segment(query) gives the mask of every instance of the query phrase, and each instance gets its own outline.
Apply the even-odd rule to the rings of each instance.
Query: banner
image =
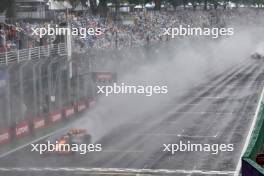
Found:
[[[106,81],[111,82],[115,82],[117,77],[116,73],[110,72],[92,72],[92,77],[93,81],[98,82],[104,82]]]
[[[85,102],[81,102],[79,103],[78,103],[77,107],[77,111],[80,112],[84,111],[86,109],[86,105]]]
[[[65,118],[68,118],[74,115],[75,112],[74,107],[68,107],[70,108],[65,108],[64,111]]]
[[[49,117],[51,123],[54,123],[59,121],[63,118],[62,117],[61,111],[59,111],[57,112],[51,113]]]
[[[16,125],[15,133],[17,138],[18,138],[28,135],[30,131],[29,129],[29,125],[28,122],[24,121],[21,122]]]
[[[36,130],[41,129],[45,127],[45,119],[40,117],[41,118],[34,118],[33,121],[33,129]]]
[[[10,140],[10,133],[9,129],[4,129],[0,130],[0,144],[4,144],[9,142]]]

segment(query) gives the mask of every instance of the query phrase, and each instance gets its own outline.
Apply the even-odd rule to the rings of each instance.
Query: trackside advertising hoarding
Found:
[[[0,129],[0,144],[4,144],[9,142],[10,140],[10,130],[8,129]]]

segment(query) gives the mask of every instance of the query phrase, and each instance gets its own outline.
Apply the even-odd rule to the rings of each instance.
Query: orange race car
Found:
[[[91,144],[91,135],[87,133],[88,132],[84,129],[71,129],[62,135],[58,136],[56,136],[51,139],[46,140],[47,144],[47,151],[44,153],[49,154],[54,153],[64,155],[70,154],[74,154],[76,151],[77,150],[72,150],[72,147],[75,146],[83,144],[87,144],[85,145]]]

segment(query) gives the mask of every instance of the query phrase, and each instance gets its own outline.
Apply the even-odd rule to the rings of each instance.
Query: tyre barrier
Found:
[[[90,104],[94,105],[95,103],[94,99],[90,99],[90,100],[78,102],[76,105],[72,106],[68,106],[64,108],[61,110],[57,110],[52,112],[47,115],[46,119],[45,116],[41,116],[32,118],[32,120],[23,120],[16,123],[12,125],[8,128],[4,128],[0,129],[0,146],[9,144],[13,141],[15,140],[19,140],[24,137],[34,134],[34,133],[43,129],[48,128],[64,120],[68,120],[68,119],[76,117],[80,117],[80,114],[84,112],[91,107]]]

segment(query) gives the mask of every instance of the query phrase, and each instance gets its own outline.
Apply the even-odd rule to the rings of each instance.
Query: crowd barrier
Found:
[[[58,44],[54,44],[43,46],[33,48],[29,48],[20,50],[16,50],[7,52],[0,53],[0,64],[7,64],[5,65],[12,63],[19,63],[25,61],[33,60],[36,61],[46,57],[57,55],[63,56],[67,55],[66,44],[64,43],[60,43]]]
[[[11,142],[33,134],[38,131],[52,126],[62,121],[66,121],[79,116],[78,114],[86,110],[93,102],[93,95],[91,92],[92,87],[91,82],[92,78],[91,74],[86,74],[79,68],[85,64],[75,61],[69,61],[67,57],[67,52],[65,43],[59,43],[61,44],[44,46],[13,51],[4,53],[0,53],[0,124],[0,144],[5,145]],[[72,73],[70,75],[70,65]]]
[[[94,105],[95,87],[94,72],[99,71],[106,73],[99,75],[100,79],[108,79],[109,73],[116,73],[110,78],[115,80],[118,74],[122,74],[122,70],[127,71],[132,68],[131,62],[140,63],[145,61],[144,59],[140,60],[139,58],[149,58],[143,56],[147,48],[132,48],[121,50],[112,49],[106,50],[100,50],[92,49],[88,50],[84,53],[73,53],[71,62],[67,58],[66,44],[62,43],[57,45],[52,45],[4,53],[0,53],[0,112],[4,112],[0,114],[0,144],[5,144],[9,143],[13,140],[19,139],[32,134],[38,131],[52,126],[62,121],[66,121],[72,118],[77,117],[79,113]],[[72,75],[69,79],[69,67],[71,63],[72,69]],[[1,82],[5,83],[1,87]],[[129,64],[126,60],[130,60]]]
[[[50,127],[55,124],[60,122],[63,121],[69,120],[71,118],[76,118],[80,117],[80,113],[82,113],[88,109],[94,104],[94,100],[90,100],[77,102],[79,103],[71,107],[66,108],[62,110],[58,110],[52,113],[49,113],[47,117],[49,118],[41,117],[32,118],[30,121],[25,120],[15,124],[15,128],[10,127],[8,128],[4,128],[0,129],[0,143],[1,145],[10,143],[13,140],[19,139],[26,136],[33,134],[38,131],[42,129]]]

